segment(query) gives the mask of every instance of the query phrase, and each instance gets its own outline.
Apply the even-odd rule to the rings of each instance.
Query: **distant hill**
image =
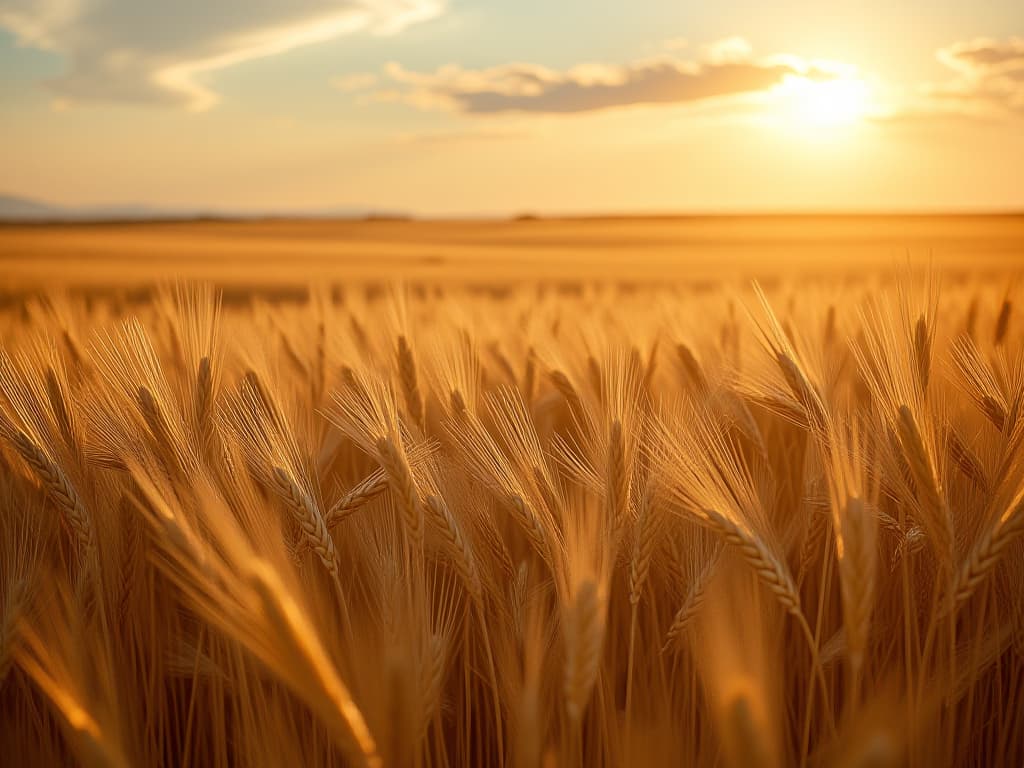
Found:
[[[0,195],[0,219],[7,220],[33,220],[55,218],[61,215],[62,209],[35,200],[7,195]]]
[[[398,220],[411,218],[410,214],[404,212],[355,207],[312,209],[270,209],[262,211],[218,210],[196,208],[192,209],[171,209],[132,204],[73,207],[57,205],[42,201],[10,195],[0,194],[0,222],[60,222],[228,219],[305,218],[316,219],[367,219]]]
[[[12,222],[25,221],[78,221],[101,220],[142,220],[154,218],[180,218],[180,214],[140,205],[113,205],[74,207],[58,205],[43,201],[10,195],[0,195],[0,221]]]

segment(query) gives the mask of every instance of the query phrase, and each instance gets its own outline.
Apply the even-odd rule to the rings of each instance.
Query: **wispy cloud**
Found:
[[[67,59],[68,73],[48,83],[58,96],[71,101],[110,101],[172,103],[200,110],[212,106],[219,98],[205,81],[210,73],[252,59],[273,55],[359,31],[386,35],[439,14],[443,0],[168,0],[0,0],[0,25],[14,32],[22,44],[54,51]]]
[[[994,40],[989,38],[977,38],[971,41],[955,43],[939,51],[939,58],[952,68],[963,72],[968,75],[985,77],[1002,74],[1016,80],[1024,80],[1024,38],[1011,38],[1005,41]]]
[[[958,101],[968,106],[979,106],[986,109],[1003,110],[1024,114],[1024,39],[1014,38],[1002,41],[985,38],[978,38],[973,40],[955,43],[938,51],[938,59],[955,72],[955,76],[947,82],[926,89],[929,95],[940,99]]]
[[[679,104],[764,91],[792,76],[827,78],[833,74],[823,67],[787,55],[755,60],[745,39],[733,37],[707,47],[703,59],[688,60],[673,56],[663,56],[620,65],[586,64],[560,71],[529,63],[516,63],[476,70],[449,65],[428,73],[409,71],[397,63],[390,63],[384,71],[395,87],[378,91],[378,97],[387,100],[400,100],[422,108],[444,108],[475,114],[512,112],[533,113],[578,113],[644,104]]]
[[[935,57],[949,69],[949,75],[944,81],[922,84],[915,94],[877,118],[883,122],[921,124],[926,122],[960,120],[975,121],[980,120],[991,121],[1024,116],[1024,39],[995,40],[988,38],[976,38],[971,40],[957,42],[938,50]]]

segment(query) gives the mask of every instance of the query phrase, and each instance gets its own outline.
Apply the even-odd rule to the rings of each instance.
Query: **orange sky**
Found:
[[[641,2],[442,2],[438,0],[224,0],[216,4],[151,0],[0,0],[0,193],[78,206],[113,203],[221,211],[331,210],[348,206],[441,215],[517,212],[791,210],[1024,209],[1024,13],[1012,3],[836,2],[826,6],[781,1],[768,19],[759,3],[733,0],[695,11],[664,0]]]

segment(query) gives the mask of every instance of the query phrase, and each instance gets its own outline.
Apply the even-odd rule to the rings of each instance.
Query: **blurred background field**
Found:
[[[683,282],[691,284],[779,277],[867,277],[887,274],[907,264],[933,267],[949,276],[968,273],[1002,277],[1024,266],[1024,215],[836,216],[736,216],[539,219],[526,216],[510,220],[221,220],[0,225],[0,287],[10,296],[43,287],[91,288],[140,286],[169,279],[206,280],[230,289],[286,290],[325,280],[338,284],[384,282],[396,280],[489,285],[528,282],[621,281],[643,283]]]

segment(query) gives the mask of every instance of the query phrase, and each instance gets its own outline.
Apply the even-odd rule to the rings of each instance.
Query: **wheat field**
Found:
[[[637,285],[544,282],[494,289],[422,284],[334,288],[312,285],[296,300],[222,296],[208,284],[173,284],[141,296],[45,291],[5,306],[0,367],[0,740],[8,765],[377,766],[912,766],[1024,764],[1024,552],[1023,335],[1007,276],[904,270],[894,278]]]

